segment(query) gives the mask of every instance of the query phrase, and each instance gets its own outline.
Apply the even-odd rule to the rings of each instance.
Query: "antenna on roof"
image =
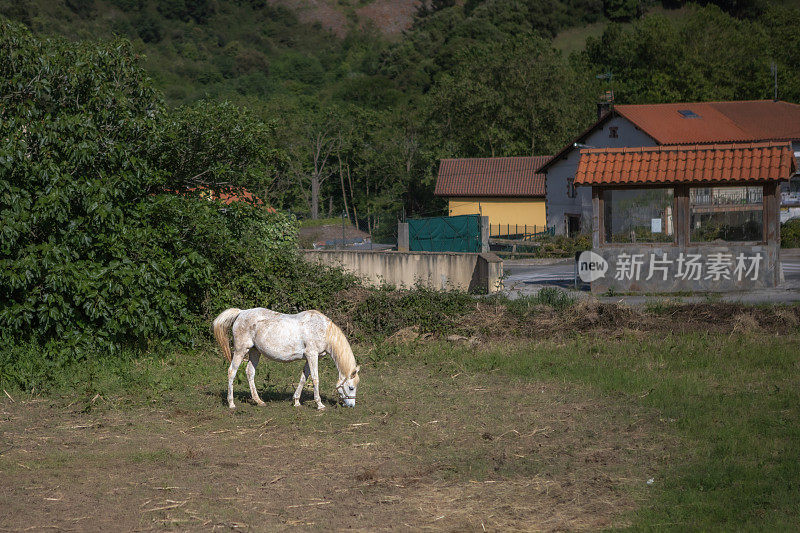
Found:
[[[773,61],[771,65],[771,71],[773,75],[774,81],[774,98],[773,96],[774,101],[778,101],[778,91],[777,68],[777,64]]]

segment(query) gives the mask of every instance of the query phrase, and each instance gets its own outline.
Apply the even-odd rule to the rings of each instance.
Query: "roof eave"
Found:
[[[543,199],[547,198],[545,194],[454,194],[438,193],[434,192],[434,196],[446,198],[522,198]]]
[[[573,149],[576,149],[575,144],[584,141],[595,129],[615,116],[616,112],[613,108],[611,111],[605,114],[593,124],[573,140],[547,162],[538,169],[537,173],[546,173],[552,165],[562,158]]]

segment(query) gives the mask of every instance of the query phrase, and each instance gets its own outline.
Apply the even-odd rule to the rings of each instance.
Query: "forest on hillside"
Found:
[[[438,159],[443,158],[551,154],[591,123],[600,94],[612,88],[618,103],[772,98],[774,64],[777,69],[778,97],[786,101],[800,102],[800,8],[791,3],[761,0],[720,0],[698,4],[667,0],[662,3],[630,0],[433,0],[419,8],[411,26],[398,38],[386,37],[379,27],[358,18],[354,9],[370,0],[339,0],[331,3],[351,22],[339,35],[307,22],[281,3],[263,0],[0,0],[0,14],[29,28],[35,35],[76,41],[127,40],[167,106],[184,119],[170,137],[184,148],[163,156],[183,159],[166,163],[193,169],[176,187],[242,185],[261,195],[272,205],[305,218],[346,215],[377,239],[391,239],[398,217],[441,214],[444,203],[431,196]],[[226,139],[246,131],[269,154],[269,166],[249,165],[226,152]],[[603,29],[578,51],[567,55],[553,46],[553,39],[561,32],[599,24]],[[597,78],[612,72],[612,81]]]

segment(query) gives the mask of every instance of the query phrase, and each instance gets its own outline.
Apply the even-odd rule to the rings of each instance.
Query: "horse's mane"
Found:
[[[349,343],[344,334],[337,325],[330,321],[326,331],[326,347],[334,360],[340,374],[344,376],[350,376],[356,367],[356,363],[354,355]]]

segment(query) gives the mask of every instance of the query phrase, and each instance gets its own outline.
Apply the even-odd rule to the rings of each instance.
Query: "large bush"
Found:
[[[800,219],[791,219],[781,225],[781,248],[800,248]]]
[[[174,133],[191,130],[179,123],[198,118],[190,110],[165,114],[160,99],[127,43],[71,43],[33,38],[23,27],[3,22],[0,26],[0,184],[0,217],[3,237],[0,246],[0,330],[7,340],[53,340],[76,348],[98,339],[103,346],[114,347],[163,339],[190,341],[210,314],[230,305],[269,305],[285,310],[317,305],[331,292],[349,283],[346,278],[307,268],[296,255],[296,222],[289,216],[245,204],[227,206],[201,198],[175,194],[204,162],[203,152],[221,149],[198,133],[189,148],[174,140]],[[266,176],[276,155],[245,135],[228,134],[227,149],[251,164],[230,165],[230,175],[218,164],[208,174],[219,182],[227,180],[239,184],[248,178]],[[175,153],[193,157],[192,161],[174,158]],[[211,133],[219,136],[223,124]]]

